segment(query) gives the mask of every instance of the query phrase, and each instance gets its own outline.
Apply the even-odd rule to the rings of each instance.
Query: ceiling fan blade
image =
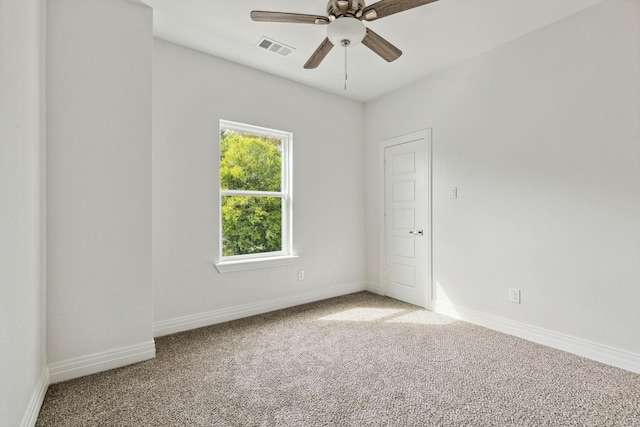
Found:
[[[289,13],[280,12],[258,11],[252,11],[250,15],[253,21],[262,22],[292,23],[313,24],[329,24],[329,19],[324,16]]]
[[[382,0],[378,2],[368,6],[363,9],[362,19],[368,21],[372,21],[394,14],[431,3],[438,0]]]
[[[365,37],[362,41],[363,44],[388,62],[391,62],[397,59],[402,55],[402,51],[380,36],[369,28],[367,28]]]
[[[305,69],[312,69],[317,68],[334,46],[328,38],[325,39],[311,56],[307,62],[304,66]]]

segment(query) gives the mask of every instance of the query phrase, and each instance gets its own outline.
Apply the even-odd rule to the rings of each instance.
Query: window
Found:
[[[220,125],[220,260],[220,264],[242,261],[254,261],[268,258],[287,257],[291,255],[291,133],[268,129],[221,120]]]

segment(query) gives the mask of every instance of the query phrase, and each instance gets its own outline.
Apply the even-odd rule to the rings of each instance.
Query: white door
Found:
[[[386,295],[416,305],[429,308],[429,290],[427,284],[430,276],[429,231],[428,199],[429,201],[427,173],[428,168],[424,135],[422,138],[408,142],[395,144],[384,148],[384,170],[385,250],[384,281]]]

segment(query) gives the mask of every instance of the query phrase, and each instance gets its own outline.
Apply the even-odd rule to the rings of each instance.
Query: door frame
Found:
[[[425,184],[426,198],[425,202],[426,208],[426,215],[424,228],[426,232],[427,246],[427,275],[423,279],[425,284],[424,307],[428,310],[432,310],[433,290],[432,281],[432,182],[431,177],[432,173],[431,161],[432,157],[431,150],[431,138],[432,130],[431,128],[420,131],[384,140],[379,143],[379,165],[378,169],[379,173],[378,231],[379,251],[379,287],[381,295],[386,295],[386,279],[385,275],[386,267],[386,246],[385,199],[385,152],[386,148],[420,140],[424,140],[425,147],[425,178]]]

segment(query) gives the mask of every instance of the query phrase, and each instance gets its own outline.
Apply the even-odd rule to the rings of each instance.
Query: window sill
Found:
[[[248,270],[265,268],[274,267],[293,264],[299,257],[296,255],[291,255],[289,256],[283,256],[267,258],[248,259],[235,261],[218,262],[214,263],[219,273],[225,273]]]

